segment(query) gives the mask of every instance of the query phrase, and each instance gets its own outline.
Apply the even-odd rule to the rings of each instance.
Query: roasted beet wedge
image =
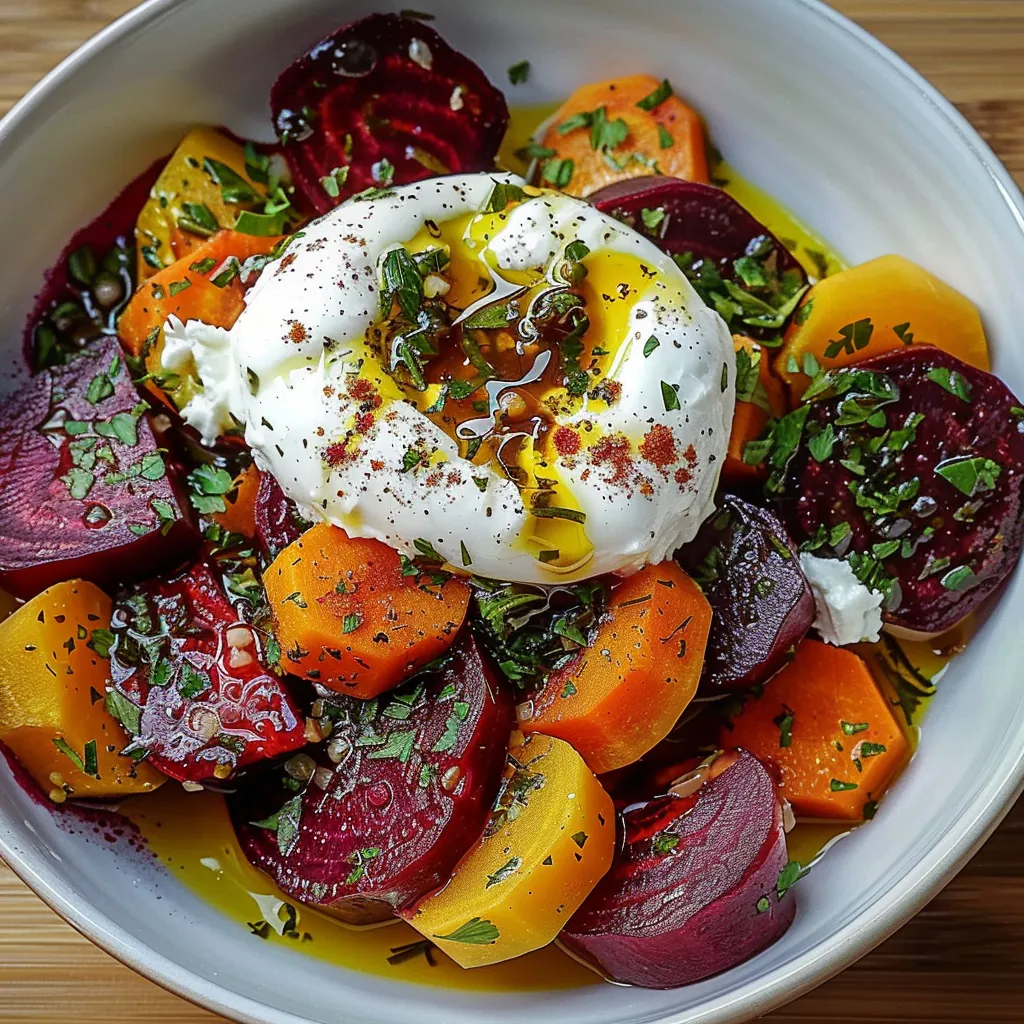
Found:
[[[633,178],[608,186],[589,197],[590,203],[645,235],[676,260],[708,304],[719,310],[733,332],[759,338],[776,337],[788,320],[809,281],[801,264],[769,230],[727,193],[715,186],[659,176]]]
[[[1024,467],[1024,413],[1017,399],[1000,380],[932,346],[915,344],[822,376],[807,393],[808,411],[802,442],[788,467],[779,506],[794,535],[818,555],[846,555],[860,579],[885,595],[884,621],[897,634],[931,636],[947,631],[978,606],[1012,570],[1020,555],[1022,540],[1021,472]]]
[[[309,528],[309,524],[300,517],[294,503],[285,495],[272,475],[261,470],[254,510],[254,522],[257,542],[262,554],[267,561],[271,561],[285,548],[298,539]]]
[[[786,530],[774,514],[731,495],[721,498],[719,511],[704,524],[694,541],[679,552],[678,559],[689,575],[700,585],[714,612],[700,684],[705,696],[726,690],[745,689],[768,678],[781,667],[788,651],[808,633],[815,615],[814,597],[800,568],[796,550]]]
[[[275,126],[295,182],[313,210],[322,214],[348,197],[369,187],[408,183],[440,174],[491,170],[509,119],[504,98],[474,63],[451,48],[433,29],[416,19],[394,14],[375,14],[340,29],[293,63],[275,83],[270,97]]]
[[[593,964],[612,981],[665,990],[692,983],[735,966],[772,944],[788,929],[796,913],[793,895],[779,897],[779,878],[788,861],[781,805],[770,775],[753,756],[741,751],[736,760],[689,797],[664,796],[628,810],[623,815],[624,845],[608,873],[569,922],[559,938],[570,951]]]
[[[282,681],[267,665],[276,656],[265,632],[253,626],[228,599],[214,564],[200,560],[178,576],[149,582],[121,595],[115,603],[112,627],[115,640],[111,650],[112,700],[108,704],[134,739],[130,748],[173,779],[192,783],[223,781],[259,762],[299,749],[305,743],[303,719]]]
[[[481,835],[501,779],[513,717],[511,699],[496,682],[474,641],[468,635],[444,670],[417,679],[375,701],[332,696],[325,710],[335,724],[328,742],[292,759],[274,784],[264,777],[231,798],[231,812],[242,847],[252,864],[269,874],[286,894],[300,901],[324,907],[353,924],[369,923],[389,918],[395,910],[409,907],[448,880],[455,865]]]
[[[174,467],[162,448],[124,364],[116,339],[102,340],[68,364],[42,372],[0,406],[0,586],[19,597],[30,598],[56,582],[81,577],[107,587],[160,570],[183,559],[198,542]]]

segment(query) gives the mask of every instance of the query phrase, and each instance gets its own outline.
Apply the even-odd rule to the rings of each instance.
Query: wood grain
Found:
[[[778,1024],[864,1024],[1018,1024],[1024,1020],[1024,803],[1017,808],[965,871],[909,925],[847,972],[767,1019]],[[949,96],[983,133],[1020,183],[1024,184],[1024,0],[837,0],[834,4],[899,52]],[[217,1019],[138,977],[76,934],[0,864],[0,1019],[9,1024],[75,1021],[85,1024],[197,1024]],[[75,47],[134,5],[133,0],[0,0],[0,112],[4,111]]]

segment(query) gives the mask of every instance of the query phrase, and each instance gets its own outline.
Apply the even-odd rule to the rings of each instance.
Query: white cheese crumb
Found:
[[[457,84],[453,90],[449,101],[450,109],[456,112],[462,110],[464,106],[463,93],[463,87]]]
[[[870,590],[859,581],[848,563],[841,559],[824,559],[803,552],[800,556],[800,564],[814,595],[816,607],[816,615],[813,625],[825,642],[838,646],[843,646],[864,641],[874,642],[878,640],[882,624],[881,609],[883,595]]]

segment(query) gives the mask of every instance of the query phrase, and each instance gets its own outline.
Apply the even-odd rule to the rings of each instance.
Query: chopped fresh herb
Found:
[[[410,321],[415,321],[423,303],[424,298],[422,278],[414,260],[404,247],[398,246],[387,251],[382,257],[380,267],[382,282],[380,296],[380,314],[383,319],[390,316],[393,304],[397,297],[402,314]]]
[[[290,855],[298,841],[300,834],[299,826],[302,810],[302,796],[295,796],[282,806],[280,810],[264,820],[250,823],[255,827],[264,828],[276,833],[279,850],[282,856],[286,857]]]
[[[870,727],[868,723],[852,723],[840,720],[840,725],[842,730],[845,735],[850,736],[854,735],[860,732],[865,731]]]
[[[342,630],[343,634],[348,634],[354,632],[362,623],[363,619],[361,614],[357,612],[345,615],[343,619]]]
[[[529,61],[523,60],[508,67],[507,73],[510,84],[515,85],[523,84],[528,80],[531,69],[531,65]]]
[[[673,94],[673,90],[671,85],[667,79],[662,81],[656,89],[636,103],[636,106],[646,111],[652,111],[659,106]]]
[[[658,128],[659,147],[664,150],[671,148],[674,144],[674,138],[665,126],[659,123]]]
[[[570,183],[575,169],[573,160],[551,157],[544,162],[541,169],[541,180],[559,189],[565,189]]]
[[[258,203],[261,199],[260,194],[240,175],[226,164],[206,156],[203,162],[203,169],[213,180],[217,184],[221,186],[221,198],[226,204],[249,205]]]
[[[822,463],[831,458],[836,440],[836,436],[832,424],[828,423],[825,427],[812,437],[808,438],[808,450],[816,462]]]
[[[681,408],[677,387],[665,381],[661,381],[661,390],[665,411],[675,411]]]
[[[807,874],[809,869],[805,869],[798,861],[790,861],[782,870],[779,875],[776,885],[776,891],[777,897],[781,900],[792,887]]]
[[[63,738],[53,738],[52,743],[57,750],[69,758],[77,769],[84,773],[85,771],[85,763],[82,756],[77,753]]]
[[[192,286],[192,281],[187,278],[171,282],[169,285],[169,293],[171,297],[175,296],[186,290]]]
[[[859,789],[858,784],[839,780],[834,778],[830,780],[830,790],[833,792],[844,792]]]
[[[981,582],[968,565],[962,565],[945,574],[940,581],[941,585],[948,590],[956,592],[965,591],[972,588]]]
[[[194,272],[205,275],[217,265],[217,261],[212,257],[208,257],[190,264],[189,269]]]
[[[979,493],[994,490],[1003,468],[992,459],[981,457],[965,457],[945,461],[936,467],[934,471],[968,497],[972,497]]]
[[[678,845],[680,840],[679,836],[668,833],[661,833],[654,838],[653,847],[654,854],[662,856],[666,855],[675,850]]]
[[[215,216],[205,204],[182,202],[182,210],[177,219],[178,226],[184,231],[204,237],[210,237],[219,230],[219,225]]]
[[[519,186],[512,183],[496,182],[483,209],[483,213],[501,213],[513,202],[522,202],[529,198],[528,194]]]
[[[792,730],[795,718],[794,712],[789,708],[784,705],[782,713],[772,721],[779,729],[779,744],[780,748],[789,748],[792,744]]]
[[[522,865],[523,861],[521,857],[515,856],[510,859],[493,873],[488,875],[485,889],[488,889],[510,878]]]
[[[385,743],[368,755],[372,759],[379,759],[394,758],[403,763],[407,763],[415,747],[417,734],[414,730],[404,732],[393,732],[389,734]]]
[[[450,934],[444,935],[434,935],[432,938],[461,943],[479,945],[492,944],[500,937],[499,929],[491,922],[478,917],[474,917]]]
[[[660,342],[656,336],[652,335],[647,340],[644,346],[643,353],[645,358],[649,357],[660,345]]]
[[[125,728],[128,733],[134,737],[139,735],[141,731],[141,709],[118,690],[112,689],[106,694],[105,703],[106,710]]]
[[[934,382],[951,394],[966,402],[970,402],[972,390],[970,382],[959,372],[945,367],[936,367],[929,371],[927,375],[928,380]]]
[[[842,352],[851,357],[863,349],[870,343],[874,330],[874,325],[869,317],[846,325],[840,329],[840,339],[829,342],[825,349],[825,356],[830,359],[837,358]]]

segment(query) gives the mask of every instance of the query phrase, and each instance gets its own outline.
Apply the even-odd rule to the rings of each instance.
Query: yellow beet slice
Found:
[[[219,229],[234,227],[239,213],[266,198],[266,186],[248,176],[244,147],[214,128],[201,127],[189,131],[172,155],[151,190],[149,199],[138,216],[135,231],[138,250],[138,281],[142,281],[187,255],[200,246]],[[220,166],[229,169],[217,176],[225,179],[224,186],[213,178]],[[225,194],[238,201],[225,202]]]
[[[887,255],[826,278],[812,287],[794,316],[774,365],[776,373],[789,385],[793,401],[800,399],[810,379],[792,366],[803,367],[804,356],[809,353],[825,368],[846,365],[910,344],[925,343],[939,347],[975,367],[988,371],[990,367],[988,348],[979,312],[969,299],[926,270],[897,255]]]
[[[73,581],[54,585],[16,611],[0,625],[0,737],[34,779],[58,803],[69,797],[103,798],[150,792],[163,783],[164,776],[148,765],[119,754],[131,739],[105,706],[110,666],[103,653],[111,616],[111,600],[91,582]]]
[[[448,886],[402,916],[464,968],[485,966],[526,954],[551,942],[611,865],[616,840],[613,802],[578,754],[566,742],[537,733],[523,740],[515,735],[499,796],[480,844],[462,860]]]

